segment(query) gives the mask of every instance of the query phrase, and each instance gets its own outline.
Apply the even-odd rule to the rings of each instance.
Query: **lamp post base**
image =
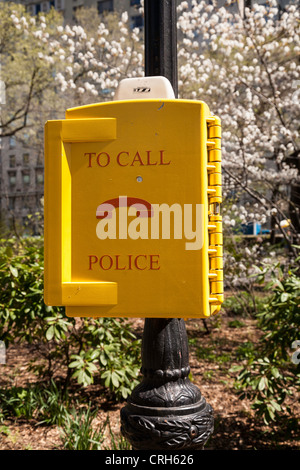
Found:
[[[122,425],[121,429],[124,436],[131,444],[134,450],[202,450],[213,431],[213,416],[211,406],[202,398],[199,402],[192,407],[157,408],[155,409],[135,405],[129,402],[127,406],[122,409],[121,413]]]
[[[146,319],[143,339],[142,356],[143,364],[141,370],[144,376],[143,380],[134,390],[126,405],[121,411],[121,431],[124,436],[131,444],[134,450],[201,450],[213,432],[214,421],[212,407],[207,403],[197,387],[191,383],[188,377],[189,373],[187,336],[183,319]]]

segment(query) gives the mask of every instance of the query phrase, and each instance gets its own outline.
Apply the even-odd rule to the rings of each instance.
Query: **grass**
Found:
[[[92,426],[97,413],[97,408],[93,410],[89,404],[87,408],[81,408],[77,409],[73,408],[67,413],[64,415],[63,426],[60,428],[63,447],[68,450],[101,450],[101,446],[104,440],[104,431],[106,426],[106,422],[95,429]]]
[[[79,401],[72,399],[66,394],[62,394],[57,384],[52,381],[50,387],[41,386],[36,384],[25,387],[14,387],[0,389],[0,423],[9,418],[21,418],[35,422],[38,427],[44,425],[49,426],[58,425],[60,432],[61,444],[64,449],[68,450],[129,450],[131,445],[121,436],[115,436],[111,428],[109,418],[103,423],[97,424],[97,420],[98,408],[91,405],[83,406]],[[0,427],[0,435],[6,436],[7,439],[14,444],[18,441],[18,434],[11,432],[9,426],[2,424]],[[107,429],[110,436],[111,449],[107,449],[104,445],[105,433]],[[30,444],[25,449],[31,449]]]

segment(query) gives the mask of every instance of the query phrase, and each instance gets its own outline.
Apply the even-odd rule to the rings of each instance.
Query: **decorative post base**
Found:
[[[121,411],[121,431],[124,436],[131,444],[134,450],[202,450],[213,431],[213,411],[210,405],[206,403],[199,390],[188,378],[190,370],[188,363],[188,344],[185,326],[183,319],[154,319],[145,319],[145,325],[142,349],[142,372],[144,376],[143,380],[134,390],[126,405]]]

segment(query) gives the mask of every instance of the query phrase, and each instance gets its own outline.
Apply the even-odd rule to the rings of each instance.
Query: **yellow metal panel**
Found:
[[[208,138],[210,139],[213,138],[221,138],[221,127],[219,126],[209,126]]]
[[[63,153],[61,137],[61,121],[53,121],[47,123],[45,127],[45,172],[44,195],[44,297],[46,305],[61,305],[61,291],[58,287],[62,282],[62,264],[63,260],[62,251],[62,219],[61,215],[62,199],[62,163]]]
[[[211,162],[221,162],[222,160],[222,158],[221,149],[216,149],[208,148],[208,161]]]
[[[210,230],[210,233],[222,233],[222,222],[211,221],[210,219],[209,224],[209,226],[208,226]]]
[[[220,186],[210,186],[208,189],[209,198],[209,202],[210,204],[215,203],[222,203],[222,187]]]
[[[84,120],[80,119],[75,119],[71,121],[68,120],[62,121],[62,128],[61,137],[64,142],[86,142],[87,136],[90,142],[98,142],[116,139],[116,119],[112,118],[88,119],[88,118]]]
[[[62,304],[66,306],[97,306],[101,305],[106,306],[117,305],[117,283],[109,282],[62,282]]]
[[[210,260],[210,266],[212,270],[219,269],[223,269],[223,258],[221,257],[212,257]]]
[[[219,182],[220,166],[220,132],[211,130],[220,119],[211,115],[206,103],[183,100],[132,100],[97,104],[67,110],[65,120],[47,122],[45,135],[45,302],[49,305],[65,305],[67,316],[207,317],[219,311],[221,297],[215,297],[212,304],[213,286],[220,283],[222,276],[221,262],[215,260],[223,254],[216,245],[222,244],[221,220],[207,217],[221,197]],[[209,154],[218,163],[210,170],[208,166]],[[208,173],[212,170],[212,175],[208,188]]]
[[[208,170],[209,174],[214,173],[221,173],[221,162],[209,162],[208,165]]]
[[[210,244],[213,245],[222,245],[223,243],[223,234],[221,233],[211,233],[210,236]]]
[[[222,294],[212,294],[212,297],[210,299],[210,303],[215,304],[219,304],[223,303],[224,299],[224,295]]]
[[[210,258],[215,257],[222,257],[223,255],[223,246],[221,245],[218,246],[214,245],[210,245],[209,248],[209,252]]]
[[[219,117],[214,115],[215,116],[211,116],[207,119],[208,127],[211,127],[216,125],[221,126],[221,121]]]
[[[209,272],[209,277],[214,281],[212,282],[223,281],[223,270],[218,270],[220,269],[215,270],[211,269]]]
[[[62,258],[62,270],[61,274],[62,278],[62,282],[68,282],[71,278],[71,254],[72,250],[71,229],[71,183],[71,165],[70,144],[62,144],[61,169],[61,175],[63,183],[61,189],[61,251],[63,255]],[[65,123],[61,123],[63,128]],[[62,302],[64,304],[63,299]]]
[[[210,151],[213,150],[221,150],[221,139],[217,139],[209,138],[209,140],[207,140],[207,146]]]
[[[212,186],[217,185],[221,186],[222,182],[222,178],[221,173],[210,173],[209,176],[209,186]]]
[[[218,305],[210,304],[210,315],[212,316],[217,314],[220,310],[221,306],[221,303],[218,299]]]
[[[218,293],[222,294],[223,292],[223,282],[221,281],[211,281],[211,293],[213,294]]]
[[[72,251],[71,222],[72,211],[71,206],[71,145],[67,142],[73,140],[78,143],[87,137],[93,141],[111,140],[116,137],[116,119],[88,119],[84,121],[80,120],[72,122],[72,127],[69,122],[64,120],[54,121],[48,121],[45,126],[45,185],[44,190],[45,196],[44,208],[45,220],[44,227],[45,277],[44,299],[47,305],[67,305],[65,300],[63,284],[71,281],[71,255]]]
[[[222,222],[222,216],[218,214],[213,214],[211,215],[210,216],[210,221],[214,222],[212,223],[217,222]]]

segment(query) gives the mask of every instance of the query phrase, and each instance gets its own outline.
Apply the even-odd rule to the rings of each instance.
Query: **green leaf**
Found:
[[[55,326],[51,325],[46,332],[46,339],[49,341],[51,341],[54,335],[54,327]]]
[[[275,416],[274,409],[269,403],[267,406],[267,409],[269,413],[271,419],[274,420]]]
[[[285,292],[286,293],[282,293],[280,297],[281,302],[286,302],[290,296],[289,294]]]
[[[232,366],[228,371],[229,372],[237,372],[243,369],[243,366],[241,365],[234,365],[236,366]]]
[[[262,377],[259,382],[258,387],[259,390],[261,391],[265,389],[265,384],[266,386],[265,381],[265,377]]]
[[[281,407],[278,403],[273,400],[270,401],[270,402],[275,409],[275,410],[280,412],[282,408]]]
[[[94,360],[99,356],[99,351],[96,349],[94,349],[89,355],[89,360],[93,361]]]
[[[108,387],[110,386],[111,379],[111,375],[108,375],[105,381],[105,386]]]
[[[18,277],[18,269],[12,266],[9,266],[9,268],[11,272],[11,273],[14,277]]]
[[[284,291],[284,289],[283,285],[279,280],[278,278],[276,281],[276,285],[277,283],[276,287],[277,287],[281,290]]]
[[[272,367],[271,371],[273,376],[273,377],[278,378],[280,376],[280,372],[279,371],[276,367]]]
[[[106,366],[108,362],[106,357],[104,353],[101,353],[100,358],[99,356],[100,361],[103,366]]]
[[[119,381],[118,376],[115,371],[113,371],[111,377],[112,384],[116,387],[119,387]]]
[[[92,374],[93,372],[97,372],[97,370],[98,370],[96,365],[92,363],[91,362],[88,366],[88,371]]]
[[[78,381],[78,383],[84,383],[85,375],[85,374],[84,370],[78,370],[80,371],[76,371],[78,372],[74,374],[74,376],[77,375]]]
[[[74,361],[69,364],[70,369],[71,368],[75,368],[76,366],[76,368],[80,366],[82,366],[82,361],[76,360],[78,361]]]

